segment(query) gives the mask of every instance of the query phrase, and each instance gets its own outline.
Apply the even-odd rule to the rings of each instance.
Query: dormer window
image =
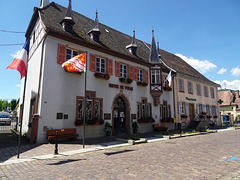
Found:
[[[96,16],[93,29],[88,32],[88,33],[92,40],[96,41],[97,42],[101,41],[100,40],[100,37],[101,33],[99,28],[98,17],[98,13],[96,10]]]
[[[136,55],[137,47],[135,36],[135,29],[133,32],[133,36],[131,44],[130,43],[127,47],[126,45],[126,49],[128,49],[128,50],[131,54]]]

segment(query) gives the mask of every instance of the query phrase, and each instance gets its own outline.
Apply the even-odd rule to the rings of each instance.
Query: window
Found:
[[[163,83],[164,81],[163,87],[169,87],[169,83],[166,76],[163,76]]]
[[[193,93],[193,89],[192,82],[188,81],[188,93]]]
[[[95,97],[95,92],[87,92],[86,97],[86,109],[85,107],[86,113],[86,119],[90,119],[95,118],[101,119],[102,117],[102,99],[98,98]],[[76,119],[78,120],[82,120],[84,116],[83,105],[84,107],[84,97],[77,97],[77,112]]]
[[[96,60],[96,72],[103,73],[107,72],[106,71],[106,60],[102,58],[97,57]]]
[[[137,118],[139,119],[143,117],[151,117],[152,115],[152,109],[151,104],[147,102],[147,99],[143,99],[142,101],[137,104]]]
[[[204,86],[204,96],[207,97],[208,97],[208,90],[207,86]]]
[[[201,96],[201,85],[200,84],[196,84],[197,94],[197,95]]]
[[[128,78],[127,77],[127,65],[121,64],[120,65],[120,77]]]
[[[179,79],[179,90],[180,92],[184,92],[184,81],[181,79]]]
[[[185,114],[185,103],[183,102],[179,102],[179,114]]]
[[[75,51],[67,48],[66,51],[66,61],[78,55],[80,53],[77,51]]]
[[[202,104],[199,104],[198,108],[199,108],[198,112],[200,113],[198,114],[202,114],[203,110],[203,108]]]
[[[93,112],[93,95],[89,93],[87,93],[86,98],[87,99],[86,106],[86,119],[92,119],[93,117],[92,118]]]
[[[83,119],[83,99],[78,99],[77,102],[77,119],[79,120]]]
[[[160,70],[156,69],[152,70],[151,71],[151,75],[152,79],[150,80],[152,80],[152,84],[161,84],[161,75]]]
[[[214,93],[214,88],[210,88],[211,98],[215,98]]]
[[[163,117],[166,117],[164,118],[168,117],[168,115],[167,117],[168,113],[167,109],[168,111],[167,106],[167,101],[163,101]]]
[[[210,110],[209,105],[206,105],[206,114],[209,115],[210,114]]]
[[[143,81],[143,70],[141,69],[137,69],[137,81],[143,82],[141,81]]]
[[[160,104],[160,119],[163,119],[163,106],[164,105]]]

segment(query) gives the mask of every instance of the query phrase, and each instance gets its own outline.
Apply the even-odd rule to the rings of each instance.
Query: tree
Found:
[[[16,99],[12,99],[10,103],[10,107],[12,111],[14,111],[17,105],[17,100]]]
[[[7,109],[9,105],[8,101],[6,100],[1,100],[2,102],[2,110],[7,110]]]

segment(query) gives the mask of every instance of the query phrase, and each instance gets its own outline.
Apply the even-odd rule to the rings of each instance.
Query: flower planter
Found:
[[[170,87],[163,87],[163,90],[166,91],[172,91],[172,88]]]
[[[188,116],[184,114],[180,116],[182,117],[180,118],[187,118]]]
[[[130,84],[134,81],[133,80],[129,78],[125,78],[121,77],[119,79],[120,82]]]
[[[148,86],[148,83],[147,82],[143,82],[137,81],[139,82],[136,82],[138,86],[143,86],[144,87]]]
[[[143,143],[147,143],[147,139],[143,138],[140,138],[140,140],[128,140],[128,142],[131,146],[132,145]]]
[[[111,75],[107,74],[95,72],[94,75],[96,78],[104,79],[105,80],[109,80],[110,76]]]

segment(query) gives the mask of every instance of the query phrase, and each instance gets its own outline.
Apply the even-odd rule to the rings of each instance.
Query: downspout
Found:
[[[39,106],[40,92],[41,88],[42,74],[43,61],[44,49],[45,41],[47,37],[47,32],[44,36],[42,44],[41,60],[40,66],[39,79],[38,89],[37,98],[36,113],[37,114],[39,114]]]

